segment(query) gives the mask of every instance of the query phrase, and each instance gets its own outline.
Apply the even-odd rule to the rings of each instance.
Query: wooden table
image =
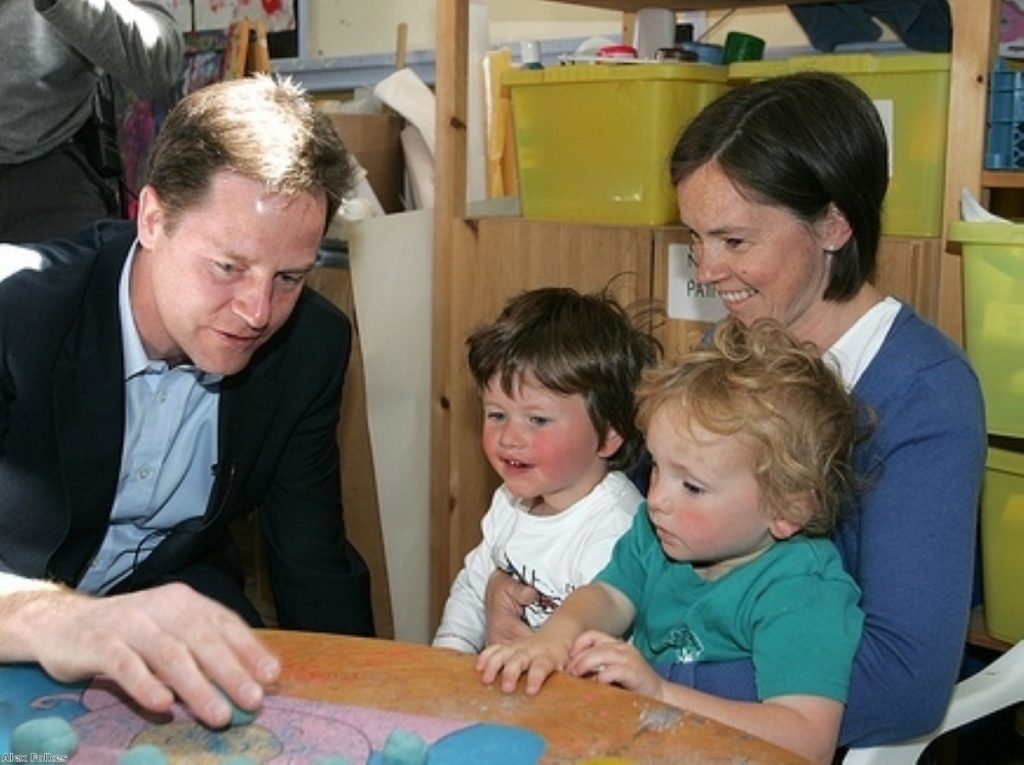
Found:
[[[260,636],[282,657],[283,673],[277,690],[282,695],[413,714],[495,722],[529,729],[543,737],[547,744],[542,763],[600,762],[602,758],[617,758],[617,763],[743,763],[747,765],[804,762],[794,754],[726,726],[626,691],[590,681],[559,675],[549,678],[539,695],[530,697],[521,691],[506,696],[493,686],[484,686],[473,668],[473,657],[416,644],[264,629]]]

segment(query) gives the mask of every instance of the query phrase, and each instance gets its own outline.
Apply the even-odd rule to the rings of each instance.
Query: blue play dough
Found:
[[[155,745],[148,744],[129,748],[117,761],[117,765],[169,765],[170,761],[168,757],[162,749]]]
[[[426,765],[427,759],[427,747],[425,741],[416,733],[401,729],[394,729],[387,736],[382,752],[384,765]]]
[[[532,731],[522,728],[490,723],[480,723],[452,732],[430,745],[421,762],[431,765],[449,763],[500,763],[504,765],[537,765],[545,749],[544,739]],[[401,762],[388,759],[386,744],[384,751],[372,751],[366,765],[397,765]]]
[[[257,713],[245,710],[236,705],[225,692],[219,688],[215,688],[231,707],[231,717],[228,724],[231,727],[247,725],[253,722]]]
[[[352,765],[348,759],[340,755],[329,755],[313,761],[313,765]]]
[[[88,686],[88,680],[72,683],[60,683],[48,677],[36,664],[0,666],[0,754],[14,752],[11,736],[15,728],[28,720],[37,718],[44,709],[43,715],[71,720],[81,715],[86,711],[79,701],[81,692]]]
[[[74,753],[78,745],[78,735],[68,721],[61,717],[47,716],[32,719],[22,723],[15,728],[11,736],[11,746],[13,754],[20,755],[45,754],[65,756]]]
[[[545,748],[544,739],[532,731],[526,729],[490,723],[480,723],[468,728],[456,731],[433,743],[430,748],[430,763],[501,763],[505,765],[537,765]]]

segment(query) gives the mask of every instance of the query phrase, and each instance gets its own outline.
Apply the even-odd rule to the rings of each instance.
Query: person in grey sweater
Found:
[[[184,49],[183,36],[176,26],[169,0],[130,0],[118,3],[107,0],[0,0],[0,105],[0,242],[24,242],[69,237],[94,221],[117,212],[116,197],[86,153],[86,135],[101,72],[108,74],[119,86],[145,100],[168,94],[179,76]]]

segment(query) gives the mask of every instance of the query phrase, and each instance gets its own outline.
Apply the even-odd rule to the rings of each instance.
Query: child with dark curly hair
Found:
[[[482,542],[469,553],[453,584],[433,646],[478,653],[486,643],[485,593],[489,577],[499,569],[536,591],[536,599],[524,611],[524,621],[536,629],[575,588],[588,582],[606,565],[616,540],[629,528],[643,498],[623,472],[642,455],[643,439],[635,420],[634,390],[644,368],[658,360],[658,345],[609,294],[581,294],[569,288],[550,287],[529,291],[512,298],[494,323],[477,329],[468,339],[468,361],[482,399],[484,414],[481,443],[490,463],[502,480],[482,521]]]

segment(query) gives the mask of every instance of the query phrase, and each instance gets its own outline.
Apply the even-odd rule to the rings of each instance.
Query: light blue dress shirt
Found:
[[[217,452],[217,423],[221,375],[208,374],[190,364],[169,367],[165,361],[147,358],[134,321],[129,292],[129,278],[138,245],[136,241],[126,261],[119,284],[119,308],[125,372],[125,430],[119,479],[106,537],[77,589],[102,594],[131,574],[176,524],[204,514],[216,472]]]

